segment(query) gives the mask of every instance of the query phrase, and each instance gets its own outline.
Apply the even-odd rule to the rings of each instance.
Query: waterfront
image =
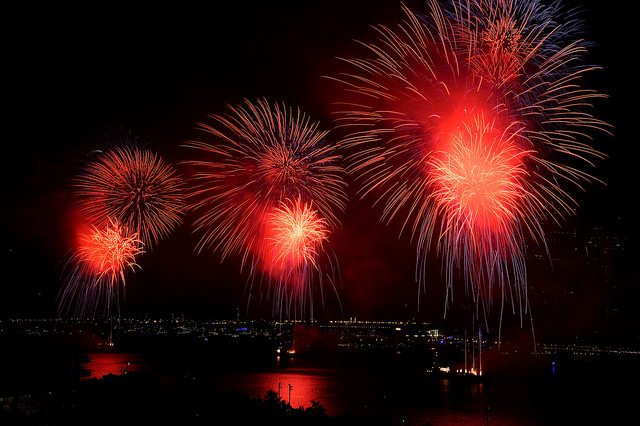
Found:
[[[487,378],[481,381],[435,376],[427,373],[427,364],[392,354],[348,354],[300,357],[278,356],[260,345],[185,345],[169,339],[146,350],[117,350],[82,351],[67,344],[53,343],[40,338],[3,345],[1,395],[3,402],[3,415],[23,409],[32,416],[43,406],[54,406],[57,394],[62,401],[67,394],[82,393],[82,383],[101,384],[105,375],[142,377],[149,381],[152,392],[175,392],[179,394],[185,389],[197,389],[196,394],[205,401],[227,395],[242,397],[263,397],[268,390],[278,391],[278,383],[283,401],[288,401],[291,384],[291,405],[309,407],[312,400],[319,401],[330,416],[350,415],[365,424],[416,424],[422,425],[479,424],[508,425],[612,424],[634,413],[633,393],[626,390],[627,383],[638,381],[638,372],[627,370],[625,366],[635,364],[614,362],[571,364],[559,375],[547,374],[522,378]]]

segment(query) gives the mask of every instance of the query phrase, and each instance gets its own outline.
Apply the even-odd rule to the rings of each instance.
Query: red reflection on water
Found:
[[[335,382],[335,378],[326,377],[314,369],[301,369],[278,372],[268,372],[256,373],[249,376],[245,375],[237,375],[229,386],[235,390],[248,393],[256,397],[264,397],[268,390],[278,391],[280,384],[280,395],[283,401],[289,402],[294,408],[311,406],[311,401],[315,400],[320,402],[329,414],[340,412],[340,407],[336,407],[331,403],[336,400],[331,384]],[[291,391],[289,396],[289,385],[291,385]]]
[[[133,354],[113,352],[88,353],[89,361],[83,364],[82,367],[88,374],[82,378],[82,380],[99,379],[108,374],[121,375],[128,372],[139,371],[140,367],[137,363],[137,356]]]

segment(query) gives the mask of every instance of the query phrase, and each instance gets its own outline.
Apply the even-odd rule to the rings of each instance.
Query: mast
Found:
[[[114,346],[113,341],[113,317],[111,314],[109,317],[110,323],[110,327],[108,340],[107,345],[108,347],[112,347]]]
[[[475,371],[475,344],[473,341],[475,337],[474,335],[475,333],[475,319],[476,318],[472,317],[472,346],[472,371]]]
[[[479,374],[482,375],[482,359],[481,355],[482,349],[482,336],[481,327],[479,327]]]
[[[467,374],[468,372],[467,357],[467,330],[465,327],[464,342],[464,374]]]

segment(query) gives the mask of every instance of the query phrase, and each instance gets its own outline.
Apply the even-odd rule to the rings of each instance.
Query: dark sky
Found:
[[[52,315],[69,244],[70,181],[79,169],[85,155],[127,132],[175,163],[183,159],[182,141],[196,137],[195,123],[245,98],[265,97],[301,107],[326,128],[332,128],[329,112],[332,89],[322,77],[336,70],[336,56],[347,55],[353,47],[353,39],[372,40],[371,24],[396,22],[400,15],[399,2],[325,1],[278,3],[229,2],[234,6],[209,9],[181,6],[141,9],[108,7],[91,9],[26,9],[14,11],[6,17],[9,23],[3,55],[5,109],[9,110],[3,139],[2,234],[3,289],[0,298],[0,316]],[[636,51],[631,48],[631,15],[609,2],[591,2],[583,5],[589,39],[595,42],[590,60],[606,68],[590,79],[589,84],[612,96],[600,105],[599,114],[616,126],[614,138],[599,138],[597,145],[611,157],[595,173],[607,185],[587,185],[578,217],[567,222],[563,229],[576,233],[553,240],[552,257],[566,258],[574,245],[584,246],[594,232],[622,240],[628,249],[615,272],[632,288],[638,279],[629,271],[638,255],[638,228],[635,203],[639,185],[637,137],[632,128],[636,123],[637,76],[629,61]],[[353,198],[332,244],[340,262],[342,275],[341,294],[345,317],[443,319],[443,299],[438,260],[432,262],[433,275],[417,313],[417,287],[413,281],[414,251],[407,239],[398,240],[396,230],[379,224],[368,203]],[[251,318],[272,313],[269,301],[246,306],[245,280],[236,261],[221,262],[217,254],[192,255],[196,241],[187,223],[140,261],[142,269],[129,279],[124,313],[161,315],[182,310],[189,316],[232,317],[238,308]],[[529,264],[535,311],[546,313],[547,297],[557,301],[558,295],[539,295],[540,287],[565,294],[567,289],[583,285],[548,261]],[[597,318],[578,329],[600,328],[609,297],[597,272],[583,278],[589,291],[580,299],[567,298],[552,309],[579,314],[588,299]],[[624,306],[619,321],[627,333],[638,333],[637,316]],[[333,318],[341,314],[330,293],[321,316]],[[450,322],[467,309],[462,291],[456,297]],[[423,1],[406,3],[415,9],[423,8]],[[625,298],[614,291],[614,300]],[[548,226],[549,233],[560,228]],[[541,251],[532,247],[532,256]]]

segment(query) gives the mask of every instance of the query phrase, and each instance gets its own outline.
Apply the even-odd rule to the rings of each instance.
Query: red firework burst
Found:
[[[516,145],[514,135],[505,135],[502,129],[497,132],[493,123],[486,124],[481,117],[470,125],[465,125],[456,132],[448,135],[448,140],[441,142],[442,146],[431,155],[427,161],[427,172],[431,179],[430,184],[433,188],[431,195],[439,209],[446,211],[445,217],[460,222],[461,226],[481,233],[496,232],[509,226],[515,219],[514,215],[527,193],[525,184],[526,172],[523,161],[528,153]]]
[[[564,184],[578,185],[591,178],[575,162],[589,163],[603,156],[591,146],[584,128],[606,129],[606,124],[590,115],[591,102],[602,95],[580,88],[579,78],[593,67],[583,65],[584,41],[575,39],[577,20],[559,24],[550,18],[562,8],[557,4],[545,11],[537,0],[518,2],[510,0],[453,1],[444,8],[436,1],[430,1],[430,14],[422,17],[405,8],[406,19],[399,28],[377,27],[379,41],[363,45],[369,56],[363,59],[344,59],[351,70],[336,79],[346,86],[350,96],[336,116],[340,124],[350,132],[343,145],[349,154],[349,170],[362,185],[362,195],[376,194],[385,220],[399,219],[418,241],[418,280],[423,283],[427,250],[435,244],[443,257],[449,290],[454,282],[454,270],[458,266],[476,298],[488,309],[494,283],[499,284],[503,298],[516,294],[526,309],[525,234],[540,242],[544,239],[541,222],[573,213],[575,204]]]
[[[261,258],[264,263],[264,268],[277,279],[290,274],[295,271],[307,271],[318,267],[317,261],[324,242],[328,239],[329,231],[327,222],[319,216],[317,212],[308,205],[303,203],[299,199],[293,202],[285,201],[266,216],[263,239],[264,243]],[[289,281],[285,277],[283,281]]]
[[[517,290],[524,288],[524,251],[521,225],[529,221],[531,216],[539,216],[527,182],[528,175],[525,162],[531,152],[523,150],[516,123],[506,129],[498,127],[495,122],[485,123],[484,117],[476,117],[470,124],[465,123],[454,132],[448,133],[445,140],[438,142],[436,150],[427,158],[426,170],[427,186],[429,193],[427,203],[434,212],[439,224],[438,248],[446,257],[447,277],[452,280],[454,265],[461,266],[472,284],[471,289],[483,301],[490,297],[494,282],[502,284],[512,279]],[[429,227],[434,230],[438,225],[429,223]],[[540,232],[538,227],[534,231],[537,236]]]
[[[182,191],[182,182],[174,168],[153,152],[133,147],[113,149],[101,155],[94,161],[87,165],[85,172],[77,179],[76,186],[81,209],[91,223],[101,227],[113,218],[140,236],[140,240],[148,247],[158,243],[162,238],[167,236],[181,221],[184,203]]]
[[[305,301],[313,311],[312,289],[311,284],[315,277],[322,282],[322,272],[319,261],[323,251],[323,244],[328,240],[329,232],[328,223],[309,205],[298,199],[294,201],[286,200],[281,203],[265,216],[262,234],[262,244],[258,256],[258,266],[274,286],[274,307],[276,311],[289,313],[292,309],[304,313]]]
[[[112,306],[119,307],[120,291],[125,285],[125,274],[127,270],[135,271],[138,266],[136,262],[136,257],[143,253],[143,244],[139,239],[137,234],[131,234],[116,221],[110,220],[106,225],[99,228],[95,226],[90,226],[88,232],[80,232],[78,236],[78,246],[70,261],[71,269],[64,287],[59,296],[61,310],[67,310],[75,304],[75,312],[80,316],[95,315],[101,305],[105,314],[109,314]]]
[[[300,111],[259,100],[255,102],[245,101],[243,105],[229,107],[229,113],[225,115],[213,115],[214,125],[200,124],[200,128],[215,142],[190,142],[185,146],[198,152],[199,159],[186,162],[193,171],[192,207],[199,216],[195,221],[196,230],[203,233],[197,250],[210,247],[221,252],[223,258],[231,254],[241,255],[243,265],[249,261],[252,271],[257,268],[267,276],[269,281],[278,287],[275,304],[282,313],[282,300],[291,300],[286,289],[301,286],[293,284],[302,276],[298,273],[302,266],[318,268],[317,253],[311,254],[322,246],[309,243],[314,238],[326,239],[330,229],[338,224],[337,213],[344,210],[346,200],[344,174],[335,147],[326,141],[327,133]],[[309,288],[312,274],[304,273],[305,286]],[[296,234],[290,226],[302,226],[303,234]]]

